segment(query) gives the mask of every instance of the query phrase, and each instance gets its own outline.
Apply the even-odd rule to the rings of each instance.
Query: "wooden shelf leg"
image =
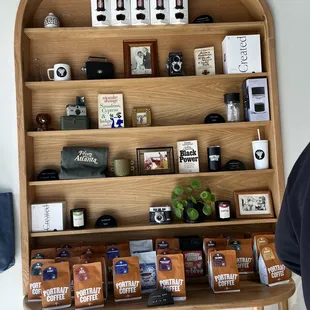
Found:
[[[288,300],[284,301],[278,304],[279,307],[277,308],[280,310],[288,310],[289,309],[288,304]]]

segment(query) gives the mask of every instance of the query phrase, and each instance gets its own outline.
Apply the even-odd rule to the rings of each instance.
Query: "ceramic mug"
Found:
[[[47,73],[49,80],[56,81],[64,81],[71,80],[71,70],[70,65],[66,64],[55,64],[54,67],[47,70]],[[50,72],[53,72],[54,74],[54,78],[51,77]]]
[[[134,161],[132,161],[128,159],[117,159],[113,161],[113,162],[111,170],[114,172],[115,177],[122,177],[129,176],[134,169],[135,169],[134,165]]]
[[[255,168],[257,170],[269,169],[269,144],[268,140],[258,140],[252,142],[253,152],[253,153]]]

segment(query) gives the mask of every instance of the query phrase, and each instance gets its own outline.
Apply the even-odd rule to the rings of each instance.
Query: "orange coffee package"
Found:
[[[259,272],[261,283],[270,286],[274,286],[282,284],[288,283],[292,275],[290,270],[286,268],[284,264],[280,261],[276,253],[275,244],[271,243],[269,244],[260,246],[259,268]]]
[[[45,249],[36,249],[31,251],[31,259],[55,259],[56,257],[56,248],[47,248]]]
[[[100,262],[76,265],[73,267],[73,271],[75,291],[74,295],[75,299],[75,309],[89,309],[102,308],[104,305],[104,299],[102,285],[102,267]]]
[[[239,273],[238,273],[236,257],[236,252],[233,250],[224,250],[222,251],[213,251],[209,253],[208,267],[209,283],[214,293],[223,293],[240,292]]]
[[[186,289],[185,278],[184,263],[184,259],[182,254],[175,254],[171,255],[157,255],[157,270],[158,270],[157,274],[158,288],[165,289],[171,293],[175,301],[182,301],[186,300]]]
[[[80,247],[77,247],[73,248],[69,248],[57,249],[56,257],[64,258],[73,257],[78,257],[82,254],[81,253]]]
[[[175,238],[163,238],[159,239],[156,239],[155,246],[155,250],[172,249],[180,249],[179,239]]]
[[[105,251],[105,245],[90,245],[88,246],[82,246],[80,247],[81,255],[94,254],[100,253],[104,253]]]
[[[223,237],[228,239],[229,240],[244,239],[245,239],[245,234],[243,233],[233,232],[229,232],[231,233],[225,233],[224,232]]]
[[[41,301],[41,290],[42,270],[43,266],[47,264],[51,264],[55,262],[54,261],[53,259],[35,259],[31,261],[29,273],[29,277],[28,296],[28,301],[30,302],[37,301]]]
[[[138,299],[142,299],[141,287],[140,272],[139,261],[139,257],[136,256],[132,257],[127,257],[117,258],[113,259],[113,275],[114,297],[115,301],[118,302]]]
[[[129,243],[125,243],[121,244],[109,245],[105,247],[105,254],[107,258],[107,267],[108,273],[107,275],[108,279],[108,283],[111,284],[113,283],[113,259],[116,258],[124,257],[128,257],[130,256]]]
[[[231,249],[236,251],[237,263],[239,274],[250,274],[254,273],[254,256],[252,246],[252,239],[239,239],[237,240],[229,241],[228,244],[228,249]]]
[[[66,308],[71,306],[71,289],[70,285],[71,281],[70,276],[70,268],[68,262],[59,263],[44,265],[42,273],[42,309],[59,309]]]
[[[225,238],[204,238],[203,241],[203,249],[205,257],[206,263],[206,270],[208,274],[208,261],[210,249],[212,249],[212,251],[217,250],[226,250],[227,248],[227,239]]]
[[[178,254],[182,254],[182,250],[176,249],[161,249],[157,250],[157,255],[165,255]]]
[[[269,244],[270,243],[274,243],[275,237],[275,235],[273,234],[266,234],[264,235],[256,235],[254,236],[253,245],[253,249],[255,261],[255,270],[258,271],[258,264],[260,253],[260,249],[259,251],[260,246]]]

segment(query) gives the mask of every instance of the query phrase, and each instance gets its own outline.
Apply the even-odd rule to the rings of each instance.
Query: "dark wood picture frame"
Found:
[[[140,40],[136,41],[124,41],[123,43],[124,55],[124,74],[125,78],[142,78],[155,77],[159,76],[158,61],[158,51],[157,40]],[[134,47],[148,47],[150,48],[152,72],[151,74],[132,74],[131,61],[131,48],[133,48]]]
[[[261,219],[274,218],[275,216],[274,208],[273,204],[272,195],[270,190],[250,190],[246,191],[235,191],[234,193],[234,197],[236,213],[236,218],[239,219],[255,219],[253,218]],[[254,196],[255,194],[256,198],[260,199],[263,197],[257,197],[257,195],[266,196],[267,200],[265,203],[266,205],[267,203],[266,212],[267,213],[263,213],[259,210],[251,210],[245,211],[241,210],[240,201],[240,196]],[[252,213],[254,214],[243,214],[247,212]],[[258,204],[262,204],[264,202],[262,202]],[[248,206],[251,207],[251,205]],[[254,213],[257,212],[257,214]]]
[[[174,152],[173,147],[159,147],[155,148],[140,148],[136,150],[137,154],[137,174],[140,175],[158,175],[169,174],[173,174],[175,173]],[[158,151],[158,153],[163,152],[167,153],[167,169],[151,169],[149,170],[145,168],[145,159],[144,155],[147,153],[157,153]],[[155,160],[152,164],[156,164]]]
[[[132,109],[132,127],[150,127],[152,122],[151,119],[151,109],[149,108],[136,108]],[[137,122],[137,114],[140,113],[145,113],[146,115],[146,124],[141,124]]]

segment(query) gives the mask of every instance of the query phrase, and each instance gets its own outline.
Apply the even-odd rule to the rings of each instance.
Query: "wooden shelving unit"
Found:
[[[29,254],[31,249],[78,241],[87,242],[116,242],[131,239],[152,238],[158,236],[206,235],[211,232],[241,232],[274,231],[277,219],[254,220],[237,220],[221,223],[212,220],[196,225],[192,225],[176,222],[167,226],[148,226],[149,206],[167,204],[173,187],[198,178],[215,193],[218,199],[232,200],[235,190],[271,189],[276,213],[278,217],[284,188],[283,167],[273,23],[271,15],[264,0],[224,0],[216,1],[194,0],[189,1],[190,22],[200,14],[210,14],[217,23],[197,25],[100,28],[91,28],[89,0],[21,0],[16,21],[15,48],[20,174],[20,196],[23,267],[23,288],[26,295],[29,270]],[[134,176],[123,178],[114,178],[36,182],[38,173],[46,168],[60,168],[60,151],[66,146],[107,146],[109,150],[109,164],[116,158],[123,157],[136,160],[136,147],[176,146],[177,141],[198,139],[201,173],[185,175],[177,174],[154,176]],[[269,82],[271,121],[266,122],[204,125],[204,117],[210,113],[226,114],[222,95],[228,92],[241,92],[241,86],[246,78],[267,77]],[[178,303],[175,307],[186,309],[215,309],[236,307],[261,306],[278,303],[285,307],[285,302],[294,292],[294,283],[276,288],[267,288],[250,281],[244,281],[240,294],[215,295],[205,286],[193,286],[188,288],[188,300],[184,303]],[[261,34],[264,73],[228,75],[223,74],[221,43],[225,35]],[[68,223],[70,209],[74,207],[86,207],[88,211],[88,229],[75,231],[31,233],[30,210],[31,203],[66,201]],[[160,77],[147,79],[124,79],[123,40],[137,40],[158,39],[158,59]],[[97,130],[97,93],[123,93],[125,102],[125,129]],[[88,113],[92,121],[92,130],[72,131],[60,131],[59,118],[65,114],[65,105],[75,102],[75,96],[87,97]],[[105,56],[114,64],[117,78],[113,80],[87,81],[80,69],[90,55]],[[73,80],[65,82],[34,82],[32,63],[33,58],[40,58],[45,70],[61,62],[71,64]],[[207,173],[207,147],[211,145],[222,145],[223,164],[232,159],[238,159],[244,162],[248,171]],[[217,75],[204,77],[194,77],[194,49],[205,46],[215,46]],[[255,139],[257,127],[261,130],[262,136],[270,141],[270,170],[254,171],[251,141]],[[170,51],[183,51],[186,76],[177,78],[168,78],[165,66],[167,56]],[[131,128],[131,110],[137,107],[151,107],[153,120],[151,128]],[[117,217],[119,227],[108,230],[93,228],[97,218],[105,213]],[[49,113],[52,117],[52,131],[37,133],[35,117],[39,113]],[[45,30],[42,26],[45,17],[51,11],[61,18],[62,28]],[[122,309],[146,309],[144,300],[140,302],[118,305]],[[25,309],[39,309],[37,305],[29,303],[25,300]],[[115,304],[109,301],[107,307],[115,308]]]

